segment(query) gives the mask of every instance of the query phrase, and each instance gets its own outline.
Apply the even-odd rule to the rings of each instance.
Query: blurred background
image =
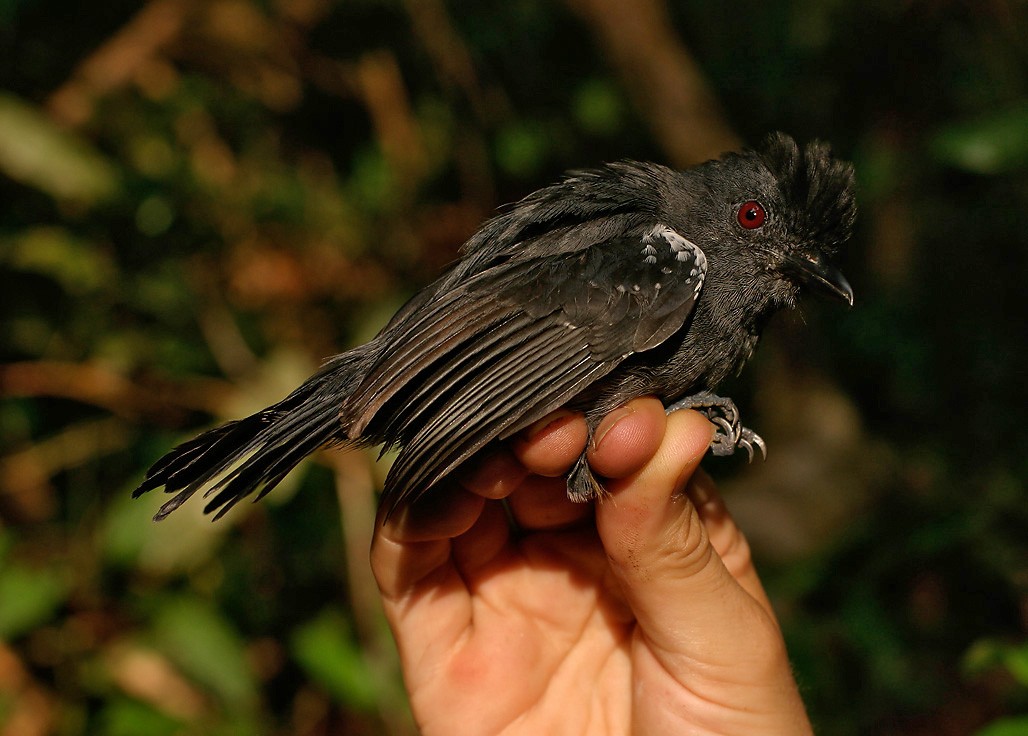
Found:
[[[324,453],[295,472],[273,495],[212,525],[194,503],[154,526],[158,497],[128,498],[146,468],[168,448],[211,424],[248,413],[283,396],[330,354],[372,336],[404,299],[439,273],[484,217],[570,169],[629,156],[686,167],[781,128],[802,140],[825,138],[857,166],[862,216],[843,264],[858,296],[852,311],[815,300],[776,320],[742,379],[726,389],[771,447],[768,462],[707,461],[747,534],[775,602],[811,716],[821,734],[1028,735],[1028,306],[1028,11],[1021,0],[789,0],[780,3],[641,0],[347,0],[114,0],[104,3],[1,0],[0,17],[0,734],[411,734],[413,729],[367,563],[375,489],[385,470],[364,453]]]

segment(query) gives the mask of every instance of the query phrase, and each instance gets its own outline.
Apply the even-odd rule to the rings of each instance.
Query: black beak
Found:
[[[852,288],[841,272],[833,266],[827,263],[818,255],[810,256],[794,254],[786,257],[782,270],[801,284],[828,296],[844,300],[852,307],[854,300],[854,296]]]

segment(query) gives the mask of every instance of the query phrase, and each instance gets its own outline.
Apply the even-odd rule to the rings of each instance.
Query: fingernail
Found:
[[[525,439],[532,439],[546,429],[559,423],[569,417],[575,416],[577,413],[564,409],[560,409],[544,417],[527,427],[523,432]]]
[[[605,436],[622,420],[636,412],[632,406],[624,406],[606,415],[593,434],[592,443],[593,450],[598,450]]]

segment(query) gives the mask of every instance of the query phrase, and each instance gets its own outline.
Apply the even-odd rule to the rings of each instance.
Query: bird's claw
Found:
[[[755,456],[754,447],[760,450],[762,459],[766,460],[767,456],[767,450],[765,441],[756,433],[748,428],[742,427],[740,433],[737,445],[742,447],[747,451],[748,457],[748,462],[752,462]]]
[[[708,392],[704,392],[683,399],[667,407],[667,413],[680,409],[694,409],[705,415],[716,427],[711,443],[711,452],[717,456],[726,456],[734,454],[735,450],[740,447],[747,452],[749,463],[755,458],[755,448],[760,451],[762,458],[766,460],[767,450],[765,441],[754,431],[742,426],[739,412],[733,401]]]
[[[734,445],[737,441],[736,436],[736,428],[725,418],[721,416],[708,417],[710,421],[715,424],[718,429],[718,435],[723,436],[724,440],[728,440],[728,444]]]

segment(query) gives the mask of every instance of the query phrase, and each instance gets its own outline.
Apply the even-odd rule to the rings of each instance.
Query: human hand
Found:
[[[747,544],[706,474],[696,470],[712,436],[713,426],[694,411],[679,411],[667,416],[657,400],[643,397],[608,415],[598,428],[589,461],[610,494],[594,505],[567,501],[563,476],[587,443],[583,418],[558,412],[532,434],[509,443],[413,505],[400,508],[384,523],[380,515],[372,548],[372,564],[398,646],[412,709],[423,734],[803,734],[812,732],[790,670],[778,624],[751,561]],[[499,498],[507,498],[511,522]]]

